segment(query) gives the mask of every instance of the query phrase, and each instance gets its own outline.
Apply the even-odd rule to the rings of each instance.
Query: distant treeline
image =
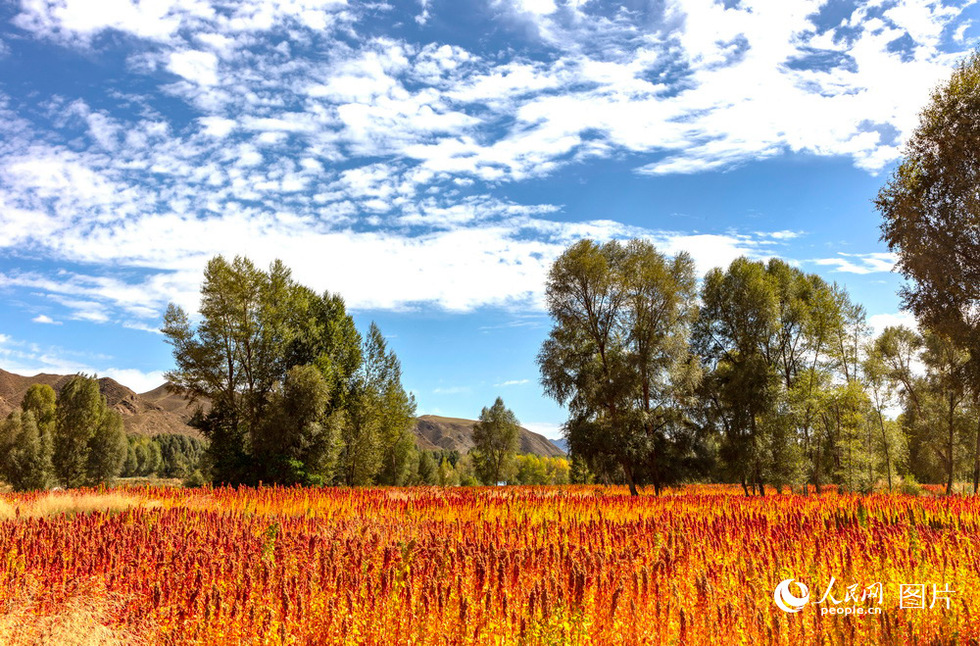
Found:
[[[415,477],[412,484],[450,486],[471,486],[494,485],[498,482],[481,474],[481,470],[478,465],[480,458],[478,450],[461,455],[459,451],[430,451],[424,450],[419,452],[419,459]],[[513,485],[561,485],[571,483],[571,467],[568,459],[559,457],[548,457],[529,454],[516,454],[511,457],[515,467],[506,482]]]
[[[126,457],[119,475],[123,477],[147,477],[176,478],[187,479],[194,475],[200,468],[202,458],[206,450],[206,443],[197,438],[185,435],[174,434],[170,435],[142,436],[136,435],[129,436]]]

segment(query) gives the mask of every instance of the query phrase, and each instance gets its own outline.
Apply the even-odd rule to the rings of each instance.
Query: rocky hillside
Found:
[[[415,430],[419,447],[429,449],[459,450],[463,454],[474,446],[472,435],[476,421],[472,420],[425,415],[418,417],[417,425]],[[546,438],[525,428],[521,428],[521,440],[519,452],[554,457],[566,455]]]
[[[101,392],[106,396],[108,404],[122,415],[127,433],[143,435],[182,434],[201,437],[197,430],[187,425],[198,406],[179,394],[172,393],[164,384],[148,392],[139,394],[109,378],[100,378],[99,383]],[[471,420],[424,415],[419,417],[415,431],[419,448],[434,450],[443,449],[464,453],[473,447],[472,431],[476,421]],[[4,417],[20,403],[24,394],[32,384],[46,383],[57,391],[70,379],[70,375],[39,374],[32,377],[26,377],[0,370],[0,417]],[[564,456],[563,452],[545,437],[522,428],[520,452],[548,456]]]

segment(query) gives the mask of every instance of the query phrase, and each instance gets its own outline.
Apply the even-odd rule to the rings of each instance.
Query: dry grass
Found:
[[[16,596],[8,602],[0,615],[0,643],[4,646],[145,646],[150,643],[147,639],[127,630],[111,625],[113,616],[121,604],[119,600],[111,597],[101,583],[92,583],[82,587],[56,608],[49,611],[42,611],[36,601],[40,591],[36,583],[26,582]]]
[[[0,520],[19,518],[31,518],[98,512],[122,512],[135,507],[156,507],[161,505],[158,501],[151,501],[138,497],[119,492],[95,493],[51,493],[31,501],[23,501],[15,505],[0,499]]]

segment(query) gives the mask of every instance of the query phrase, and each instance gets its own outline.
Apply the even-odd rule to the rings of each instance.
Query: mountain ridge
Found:
[[[138,393],[111,378],[98,378],[100,391],[106,398],[108,405],[122,416],[126,433],[136,435],[186,435],[201,438],[202,434],[188,424],[198,408],[206,408],[207,402],[192,403],[189,398],[173,391],[167,382],[145,393]],[[464,453],[474,446],[472,435],[476,420],[428,415],[418,416],[414,431],[418,448],[429,450],[454,450]],[[20,403],[29,387],[39,383],[49,385],[58,392],[73,376],[40,373],[30,378],[0,369],[0,419],[7,416]],[[545,437],[522,427],[520,452],[552,457],[565,456],[563,452]]]

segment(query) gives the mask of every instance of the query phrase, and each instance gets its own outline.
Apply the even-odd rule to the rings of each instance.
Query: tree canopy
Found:
[[[415,413],[414,400],[402,389],[400,364],[374,323],[363,341],[340,296],[326,292],[321,295],[293,280],[290,270],[278,259],[264,272],[243,256],[230,261],[218,255],[207,264],[201,290],[200,322],[195,328],[186,312],[171,303],[164,318],[163,334],[172,346],[176,367],[166,375],[176,389],[211,403],[195,422],[208,439],[207,466],[214,481],[232,483],[278,482],[287,483],[399,484],[408,477],[409,465],[417,463],[411,431]]]
[[[679,476],[669,470],[683,461],[667,457],[683,444],[683,433],[677,413],[679,400],[696,379],[695,366],[688,351],[687,337],[696,311],[692,303],[696,287],[693,259],[684,252],[669,260],[646,241],[596,243],[586,239],[571,246],[554,263],[546,284],[546,303],[555,323],[538,356],[545,393],[569,408],[570,418],[565,427],[572,452],[586,458],[595,472],[621,471],[634,494],[638,485],[650,480],[657,488]]]

